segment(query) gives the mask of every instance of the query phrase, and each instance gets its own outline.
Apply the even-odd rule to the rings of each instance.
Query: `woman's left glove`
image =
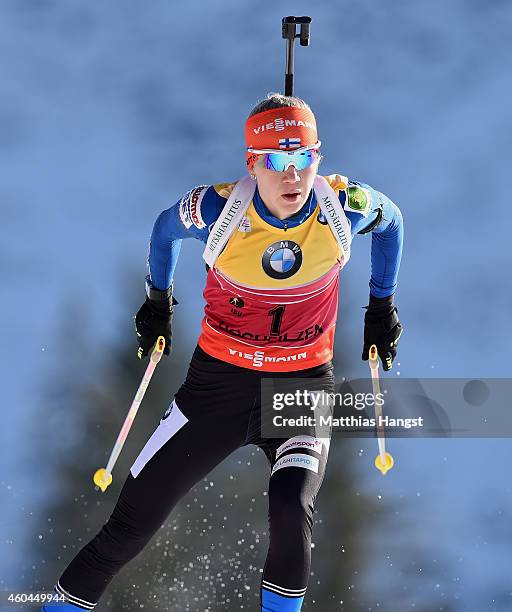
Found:
[[[369,306],[367,306],[364,321],[364,344],[362,356],[362,360],[368,360],[370,346],[375,343],[384,371],[390,370],[397,353],[397,347],[403,328],[399,320],[397,309],[393,302],[393,295],[383,298],[377,298],[370,294]]]
[[[173,305],[178,303],[174,298],[172,294],[172,286],[164,291],[153,288],[149,276],[146,279],[146,290],[147,298],[135,316],[135,325],[139,347],[138,352],[139,359],[145,358],[149,353],[159,336],[163,336],[165,340],[164,354],[169,355],[171,345]]]

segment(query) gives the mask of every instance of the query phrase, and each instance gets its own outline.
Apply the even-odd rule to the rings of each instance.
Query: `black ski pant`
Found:
[[[210,356],[197,346],[192,358],[186,379],[132,467],[109,519],[94,538],[82,548],[62,574],[55,588],[69,601],[86,609],[93,608],[117,572],[141,551],[166,519],[179,500],[200,480],[236,449],[249,444],[256,444],[263,449],[270,463],[271,471],[268,490],[270,543],[262,579],[262,586],[281,595],[298,596],[305,593],[310,572],[311,549],[314,503],[324,475],[329,444],[329,437],[316,437],[316,433],[282,438],[261,438],[260,398],[261,379],[267,377],[275,379],[292,378],[310,379],[327,391],[333,391],[334,380],[332,364],[328,363],[314,368],[287,373],[263,373],[228,364]]]

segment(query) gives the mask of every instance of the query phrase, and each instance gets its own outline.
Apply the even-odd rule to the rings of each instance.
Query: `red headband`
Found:
[[[309,109],[293,107],[289,106],[272,109],[253,115],[247,119],[245,128],[246,148],[284,150],[289,151],[303,146],[312,145],[318,143],[316,121],[314,115]],[[257,159],[257,155],[247,151],[247,165],[251,169]]]

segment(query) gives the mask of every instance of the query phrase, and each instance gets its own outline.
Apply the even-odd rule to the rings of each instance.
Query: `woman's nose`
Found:
[[[284,179],[288,181],[296,181],[301,178],[300,177],[294,165],[291,165],[285,170],[284,175]]]

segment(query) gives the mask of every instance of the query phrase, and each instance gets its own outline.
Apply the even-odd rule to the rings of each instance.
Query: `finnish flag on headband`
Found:
[[[282,138],[284,139],[279,139],[279,147],[282,149],[298,148],[301,146],[301,142],[300,138]]]

